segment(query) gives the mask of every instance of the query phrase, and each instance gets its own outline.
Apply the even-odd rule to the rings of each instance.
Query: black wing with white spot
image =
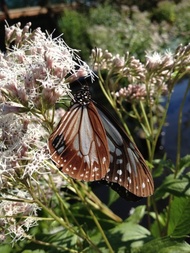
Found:
[[[110,165],[109,170],[106,175],[103,183],[107,184],[117,191],[119,195],[127,199],[129,195],[131,196],[128,192],[138,197],[146,197],[152,195],[154,190],[154,185],[152,176],[140,152],[136,146],[129,138],[126,133],[119,125],[115,119],[103,108],[97,104],[96,104],[100,116],[105,129],[108,141],[109,150],[110,154]]]

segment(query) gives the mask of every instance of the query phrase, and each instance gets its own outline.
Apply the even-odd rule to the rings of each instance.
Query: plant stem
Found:
[[[184,96],[181,103],[179,108],[178,121],[178,129],[177,140],[177,144],[176,161],[176,169],[174,175],[175,179],[180,169],[180,165],[181,149],[181,144],[182,124],[183,110],[188,93],[190,89],[190,78],[189,81],[185,91]]]
[[[86,240],[89,244],[90,245],[98,252],[100,252],[98,248],[96,246],[90,239],[86,233],[84,231],[80,230],[80,232],[79,232],[73,228],[75,227],[72,226],[54,213],[51,209],[47,207],[36,197],[31,185],[29,187],[28,183],[24,182],[23,182],[28,191],[32,197],[35,203],[37,204],[47,213],[62,226],[72,233],[76,235],[84,240]]]
[[[108,248],[110,253],[114,253],[114,252],[104,232],[98,220],[94,214],[91,208],[89,208],[89,206],[85,199],[82,195],[81,192],[79,192],[74,182],[71,179],[71,182],[77,193],[80,197],[81,201],[82,200],[86,207],[89,213],[94,221],[102,236]]]
[[[28,239],[33,242],[37,244],[42,245],[48,247],[52,247],[57,249],[58,251],[59,249],[62,250],[67,251],[73,253],[78,253],[78,251],[73,249],[69,249],[69,248],[58,245],[54,245],[54,244],[42,241],[35,239],[34,239],[31,237],[28,238]]]

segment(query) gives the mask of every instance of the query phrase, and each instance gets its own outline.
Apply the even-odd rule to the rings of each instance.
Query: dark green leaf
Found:
[[[183,253],[189,253],[190,251],[190,247],[185,241],[175,240],[169,237],[164,237],[166,238],[159,238],[151,241],[145,244],[141,247],[137,249],[136,247],[134,250],[133,248],[132,253]]]
[[[120,236],[120,240],[123,241],[137,240],[145,238],[149,236],[150,236],[150,232],[145,228],[137,224],[135,224],[132,222],[123,222],[123,223],[118,225],[118,226],[114,228],[109,231],[113,236],[116,234],[118,234]]]
[[[153,176],[154,178],[158,177],[162,175],[164,170],[167,169],[172,170],[170,169],[174,167],[174,166],[172,162],[168,160],[160,159],[155,159],[154,161],[154,165],[156,168],[157,169],[153,170]]]
[[[176,197],[175,197],[171,205],[170,213],[170,217],[168,230],[168,234],[174,236],[179,237],[183,237],[189,234],[190,232],[190,198]]]
[[[186,155],[186,156],[180,159],[180,169],[183,170],[189,167],[190,167],[190,155]]]
[[[190,173],[187,173],[186,175],[181,178],[174,178],[173,175],[169,175],[162,184],[155,192],[154,196],[157,200],[158,199],[162,198],[165,194],[166,193],[170,193],[176,196],[189,196],[190,198]]]

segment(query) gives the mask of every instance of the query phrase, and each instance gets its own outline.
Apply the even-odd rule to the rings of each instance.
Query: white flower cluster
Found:
[[[94,64],[96,69],[107,69],[109,74],[107,78],[111,78],[105,82],[112,84],[109,86],[114,90],[111,94],[121,102],[120,100],[124,100],[128,102],[136,102],[148,100],[153,104],[155,99],[157,99],[158,95],[166,94],[168,92],[168,88],[167,83],[175,66],[179,65],[180,59],[178,60],[175,59],[175,55],[168,51],[162,54],[156,53],[147,53],[146,56],[145,63],[143,63],[138,59],[133,56],[129,56],[129,52],[127,52],[125,56],[113,55],[106,50],[104,51],[100,48],[96,48],[98,49],[92,51],[92,57],[95,61]]]
[[[11,237],[13,242],[23,239],[28,236],[24,232],[29,230],[29,229],[37,224],[37,220],[35,217],[37,216],[37,212],[40,208],[34,203],[28,192],[17,189],[14,190],[12,190],[10,194],[6,193],[8,194],[1,193],[1,197],[5,200],[0,201],[0,217],[1,215],[0,222],[1,226],[0,231],[1,237],[0,235],[0,240],[3,240],[6,235],[12,236]],[[16,220],[17,214],[20,218],[19,221]],[[5,235],[5,231],[6,229],[6,233]]]
[[[46,37],[39,27],[31,33],[29,29],[31,25],[29,22],[22,30],[19,23],[17,26],[7,27],[6,31],[7,42],[15,42],[13,49],[8,51],[7,54],[0,53],[0,79],[2,92],[10,96],[12,101],[19,103],[25,106],[40,108],[45,100],[49,107],[55,104],[55,103],[60,97],[69,92],[68,85],[68,77],[70,82],[82,76],[92,75],[88,65],[81,61],[79,57],[75,53],[75,51],[67,46],[61,38],[52,39],[51,35]]]
[[[38,188],[50,197],[51,194],[48,185],[46,186],[47,179],[50,174],[56,179],[55,173],[53,174],[47,164],[49,157],[47,146],[47,141],[49,134],[50,126],[52,119],[50,110],[61,97],[66,94],[70,94],[68,84],[82,76],[93,76],[88,66],[76,55],[75,51],[67,46],[61,37],[54,39],[50,36],[43,33],[40,28],[30,32],[31,23],[29,23],[22,29],[19,23],[10,27],[6,27],[6,37],[7,53],[0,53],[0,208],[1,240],[7,234],[11,235],[15,241],[23,238],[30,227],[36,224],[37,210],[40,208],[34,203],[32,203],[32,198],[26,189],[32,185],[33,189]],[[17,214],[19,217],[26,216],[28,218],[21,218],[18,224],[16,218]],[[60,188],[62,184],[58,180]],[[40,194],[36,190],[36,194]],[[23,182],[26,182],[25,187]]]

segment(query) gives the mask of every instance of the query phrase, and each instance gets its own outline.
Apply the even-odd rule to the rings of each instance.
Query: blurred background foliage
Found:
[[[125,0],[121,1],[104,0],[94,1],[81,0],[77,1],[67,0],[57,0],[19,1],[3,0],[1,3],[1,10],[4,2],[9,10],[16,8],[38,6],[44,7],[48,9],[50,15],[55,17],[53,22],[56,24],[56,31],[64,34],[64,39],[69,46],[80,50],[80,55],[82,59],[88,61],[90,53],[92,48],[99,47],[106,49],[113,53],[124,54],[128,51],[133,55],[138,57],[143,61],[144,51],[157,51],[161,52],[166,49],[174,50],[180,44],[187,44],[190,36],[190,0],[167,1],[167,0],[162,1],[158,0],[148,1]],[[64,5],[63,10],[59,14],[51,15],[51,7],[56,4],[60,4]],[[47,26],[51,27],[48,20]]]
[[[95,7],[87,8],[81,12],[70,10],[65,10],[58,22],[60,30],[64,33],[65,40],[71,47],[80,48],[82,58],[87,60],[92,48],[99,47],[106,49],[114,53],[124,54],[127,50],[133,55],[140,57],[142,59],[145,51],[162,51],[166,49],[174,50],[180,43],[184,44],[188,43],[190,27],[190,2],[186,0],[183,0],[177,3],[170,1],[159,1],[156,6],[152,3],[152,8],[145,9],[141,11],[139,6],[135,5],[117,4],[111,5],[111,1],[99,4]]]

